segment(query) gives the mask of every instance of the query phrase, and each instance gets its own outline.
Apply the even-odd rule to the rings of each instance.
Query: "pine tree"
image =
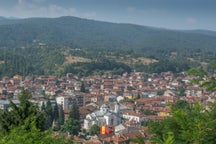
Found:
[[[59,108],[57,103],[55,101],[55,104],[53,108],[53,120],[56,121],[59,119]]]
[[[45,115],[46,119],[45,125],[46,129],[48,129],[52,126],[54,118],[53,117],[53,112],[52,105],[50,101],[51,100],[48,100],[45,111]]]
[[[27,118],[34,116],[36,117],[36,122],[37,128],[41,129],[39,130],[44,130],[44,116],[43,114],[36,105],[30,102],[29,99],[31,97],[31,93],[30,92],[26,90],[22,90],[22,91],[18,98],[19,98],[20,103],[19,106],[18,106],[11,101],[10,102],[10,111],[6,109],[6,110],[0,113],[0,133],[4,134],[2,135],[9,133],[10,129],[14,127],[22,125]]]
[[[78,134],[81,128],[79,121],[75,119],[71,118],[69,118],[64,125],[61,130],[63,132],[69,132],[69,134],[76,135]]]
[[[80,90],[81,92],[85,93],[86,91],[84,83],[82,82]]]
[[[137,98],[138,99],[140,99],[141,98],[140,93],[138,93]]]
[[[60,129],[59,116],[59,109],[57,104],[55,101],[55,105],[54,105],[52,113],[53,113],[53,128],[56,132],[57,131]]]
[[[81,128],[80,121],[80,116],[79,109],[78,105],[74,103],[71,108],[71,111],[70,111],[68,120],[66,121],[61,130],[61,131],[65,132],[69,132],[70,134],[77,135]]]
[[[69,118],[71,118],[75,119],[79,121],[80,119],[79,107],[78,106],[76,103],[74,103],[71,108],[69,115]]]
[[[45,104],[43,103],[45,102],[42,102],[41,111],[43,111],[44,112],[46,108]]]
[[[64,125],[64,119],[65,121],[64,117],[64,113],[62,105],[60,105],[59,108],[59,119],[58,120],[60,125]]]

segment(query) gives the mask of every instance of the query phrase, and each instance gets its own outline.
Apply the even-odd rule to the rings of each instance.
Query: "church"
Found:
[[[86,115],[86,118],[84,120],[84,129],[88,130],[95,124],[99,126],[106,126],[104,125],[111,126],[115,126],[120,124],[121,122],[121,117],[119,113],[119,109],[120,109],[119,103],[116,102],[114,106],[114,110],[111,110],[109,105],[107,104],[103,104],[100,108],[100,109],[90,114]]]

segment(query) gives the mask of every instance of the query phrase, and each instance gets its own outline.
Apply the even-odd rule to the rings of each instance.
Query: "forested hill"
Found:
[[[90,20],[67,16],[58,18],[35,18],[21,19],[0,17],[0,78],[6,75],[11,76],[16,74],[25,75],[60,75],[69,72],[81,75],[98,74],[108,73],[115,74],[121,74],[124,72],[136,71],[157,72],[171,71],[176,72],[181,72],[198,65],[202,65],[206,67],[211,60],[215,60],[216,54],[216,32],[211,31],[199,30],[186,31],[172,30],[143,26],[128,24],[124,24],[112,23]]]
[[[120,24],[104,22],[89,20],[73,17],[69,17],[51,18],[40,18],[18,19],[2,19],[0,22],[0,46],[3,47],[7,46],[14,47],[26,45],[35,41],[46,43],[56,44],[71,45],[81,48],[85,47],[92,48],[99,48],[114,49],[118,48],[127,49],[139,49],[148,50],[153,48],[168,49],[206,49],[214,52],[216,45],[216,36],[212,33],[208,35],[208,34],[200,32],[190,32],[162,29],[143,26],[134,25],[130,24]]]

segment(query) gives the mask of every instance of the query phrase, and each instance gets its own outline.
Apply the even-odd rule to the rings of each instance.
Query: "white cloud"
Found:
[[[25,0],[18,0],[18,4],[21,5],[25,3],[27,1]]]
[[[64,8],[60,6],[56,5],[50,5],[46,8],[45,9],[46,13],[50,16],[54,16],[55,18],[55,16],[70,15],[75,15],[77,12],[76,8]]]
[[[190,24],[194,24],[198,21],[197,20],[196,18],[188,17],[190,18],[186,18],[186,22]]]
[[[151,7],[143,9],[132,6],[129,7],[127,7],[126,11],[130,13],[143,14],[162,14],[166,13],[166,11],[159,9],[153,8],[149,8]]]
[[[47,0],[18,0],[18,1],[13,11],[7,12],[12,16],[24,18],[31,17],[51,17],[70,16],[74,16],[86,18],[93,18],[96,16],[96,12],[82,12],[73,7],[67,7],[69,8],[64,7],[54,4],[45,4],[45,2],[42,6],[41,2],[42,3],[46,1]]]
[[[18,0],[18,4],[20,5],[28,3],[41,3],[46,1],[48,0]]]
[[[137,9],[134,7],[128,7],[127,10],[129,12],[135,12]]]
[[[47,0],[32,0],[32,2],[38,3],[45,2]]]

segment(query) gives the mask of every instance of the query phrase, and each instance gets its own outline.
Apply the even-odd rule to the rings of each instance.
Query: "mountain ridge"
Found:
[[[98,47],[110,49],[122,48],[123,49],[135,49],[158,48],[158,47],[171,49],[174,48],[180,48],[181,45],[184,45],[183,48],[188,48],[195,47],[199,49],[206,48],[210,50],[216,47],[215,36],[196,32],[173,30],[130,24],[115,23],[105,22],[93,20],[89,20],[81,18],[68,16],[53,18],[35,18],[17,19],[9,20],[3,24],[0,24],[0,34],[1,32],[0,40],[4,42],[0,44],[0,46],[10,45],[13,46],[22,46],[26,44],[32,43],[32,41],[37,40],[46,43],[58,43],[66,45],[74,45],[80,47],[87,47],[91,48],[94,47]],[[205,43],[199,43],[201,38]]]
[[[99,20],[83,18],[79,17],[72,16],[68,16],[52,17],[32,17],[24,18],[12,17],[8,17],[0,16],[0,20],[26,20],[43,19],[59,19],[70,18],[86,20],[91,21],[106,23],[114,24],[118,24],[129,25],[145,27],[154,29],[166,30],[177,31],[182,31],[191,32],[202,33],[200,34],[209,32],[212,33],[216,33],[216,31],[215,30],[205,29],[177,29],[169,28],[159,27],[144,25],[132,23],[128,23],[116,22],[112,22]]]

